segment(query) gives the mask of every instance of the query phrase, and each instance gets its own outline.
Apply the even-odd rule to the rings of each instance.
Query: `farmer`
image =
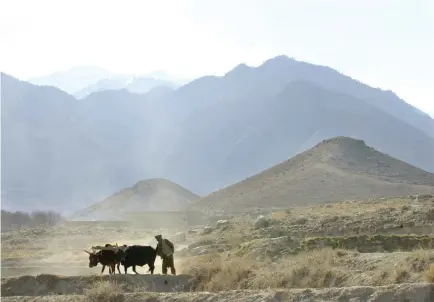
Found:
[[[162,272],[163,274],[167,274],[167,268],[170,267],[172,275],[176,275],[176,272],[174,264],[174,259],[173,255],[175,251],[174,246],[171,241],[162,238],[162,235],[156,235],[155,237],[158,242],[156,249],[157,255],[161,257],[162,259]]]

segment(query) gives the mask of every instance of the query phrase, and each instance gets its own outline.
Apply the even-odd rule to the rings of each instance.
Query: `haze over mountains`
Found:
[[[170,211],[183,210],[192,202],[200,198],[199,196],[172,182],[165,179],[147,179],[149,180],[139,182],[133,186],[125,189],[103,200],[77,212],[71,215],[69,219],[87,220],[91,219],[100,220],[116,220],[120,219],[125,215],[129,213],[134,213],[148,211]]]
[[[284,56],[271,59],[254,68],[241,64],[222,77],[208,76],[202,77],[178,88],[156,87],[143,94],[133,93],[126,89],[96,91],[79,100],[57,88],[32,85],[2,73],[2,206],[15,209],[44,208],[71,211],[83,208],[143,179],[158,177],[168,179],[199,194],[204,195],[240,181],[310,148],[325,139],[337,136],[347,136],[363,140],[377,150],[430,172],[434,172],[434,120],[402,100],[392,92],[369,87],[330,68],[297,61]]]
[[[310,205],[335,201],[352,200],[361,200],[369,198],[385,196],[406,196],[416,194],[434,194],[434,174],[422,170],[382,153],[366,145],[363,141],[345,137],[336,137],[331,139],[323,141],[317,145],[289,159],[240,182],[227,187],[203,198],[189,205],[189,209],[202,210],[211,208],[215,210],[244,210],[251,208],[287,207],[301,205]]]
[[[29,82],[33,84],[56,87],[78,98],[82,98],[92,93],[107,90],[113,90],[126,89],[134,93],[143,94],[156,87],[163,87],[176,88],[185,83],[185,79],[168,75],[162,72],[153,72],[147,75],[121,74],[115,74],[104,69],[92,66],[85,66],[72,68],[68,70],[30,79]]]

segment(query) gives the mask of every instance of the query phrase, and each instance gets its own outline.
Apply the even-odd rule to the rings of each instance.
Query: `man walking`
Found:
[[[162,273],[166,275],[167,273],[167,268],[170,267],[172,275],[176,275],[176,272],[174,264],[174,259],[173,255],[175,251],[173,243],[171,242],[167,239],[163,239],[161,235],[156,235],[155,237],[158,243],[156,248],[157,254],[158,255],[162,258]]]

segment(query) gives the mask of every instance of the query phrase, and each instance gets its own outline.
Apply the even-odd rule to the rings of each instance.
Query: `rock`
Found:
[[[218,226],[216,227],[223,227],[228,225],[228,220],[218,220],[216,225]]]
[[[206,226],[203,230],[202,234],[204,235],[209,234],[214,230],[209,226]]]
[[[423,202],[425,201],[429,201],[433,200],[434,202],[434,196],[430,194],[421,194],[416,196],[416,201]]]
[[[190,229],[189,231],[188,229],[188,234],[197,234],[198,232],[198,230],[194,229]]]
[[[269,219],[262,215],[259,215],[255,222],[254,226],[256,229],[268,227],[270,224],[270,223]]]
[[[200,247],[196,247],[190,250],[190,253],[193,255],[202,255],[208,253],[207,247],[205,246],[198,246]]]

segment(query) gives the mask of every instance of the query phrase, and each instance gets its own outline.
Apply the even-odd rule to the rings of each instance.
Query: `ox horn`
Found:
[[[91,254],[92,254],[92,253],[86,250],[84,250],[86,253]]]

